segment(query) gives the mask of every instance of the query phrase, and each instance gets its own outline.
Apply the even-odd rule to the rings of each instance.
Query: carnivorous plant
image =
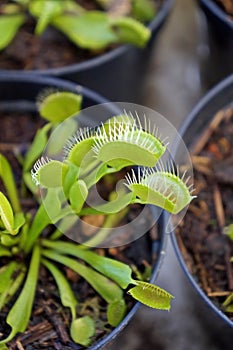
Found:
[[[184,176],[180,178],[172,166],[167,168],[160,163],[160,159],[166,150],[166,146],[156,135],[149,124],[144,129],[138,119],[124,113],[114,117],[94,128],[80,128],[74,131],[73,117],[80,111],[81,97],[72,93],[56,92],[39,99],[39,114],[48,121],[37,133],[25,157],[21,159],[23,184],[29,188],[37,202],[37,209],[34,215],[23,208],[10,164],[4,156],[0,154],[0,175],[5,189],[0,194],[0,261],[5,264],[0,267],[0,310],[9,306],[6,322],[11,328],[11,332],[0,340],[2,348],[20,332],[25,332],[31,316],[38,280],[40,266],[43,265],[53,277],[63,306],[70,309],[71,319],[70,334],[73,341],[85,346],[89,345],[95,332],[95,319],[87,315],[77,315],[77,306],[79,301],[60,265],[67,267],[86,280],[107,305],[107,323],[116,327],[127,312],[124,298],[125,290],[135,299],[152,308],[169,310],[172,295],[159,287],[133,276],[131,267],[124,263],[109,257],[99,255],[95,249],[109,234],[114,226],[119,223],[130,205],[135,203],[155,205],[175,214],[181,211],[192,199],[191,190]],[[101,227],[95,235],[80,244],[67,240],[62,233],[72,229],[76,222],[84,216],[104,214],[105,218],[104,226],[109,228],[104,231]],[[109,201],[93,203],[90,198],[92,189],[108,176],[129,168],[122,186],[109,194]],[[49,134],[63,121],[70,121],[58,139],[64,141],[64,158],[61,160],[50,158],[42,154],[48,141]],[[38,196],[38,185],[43,196]],[[55,145],[59,150],[60,142]]]
[[[0,50],[5,49],[12,41],[16,37],[19,30],[25,23],[35,22],[34,27],[35,35],[42,35],[46,30],[49,25],[62,33],[71,41],[80,48],[96,51],[102,50],[112,44],[126,43],[130,43],[140,47],[145,46],[150,37],[150,30],[140,21],[149,22],[155,15],[156,9],[152,0],[141,0],[125,1],[123,5],[117,6],[115,1],[107,0],[104,1],[100,0],[93,1],[101,8],[98,10],[87,10],[75,0],[9,0],[0,5],[0,32],[5,34],[0,36]]]

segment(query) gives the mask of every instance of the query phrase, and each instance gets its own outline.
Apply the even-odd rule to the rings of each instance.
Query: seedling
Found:
[[[150,30],[140,22],[149,22],[155,15],[155,6],[151,0],[142,0],[126,1],[123,6],[115,6],[113,1],[109,0],[104,1],[98,0],[95,1],[103,10],[86,10],[74,0],[13,0],[0,5],[0,32],[5,34],[0,36],[0,50],[5,49],[17,35],[17,33],[21,26],[33,19],[35,22],[35,35],[42,35],[46,30],[48,26],[52,26],[57,30],[61,32],[71,41],[80,48],[96,51],[102,50],[112,44],[130,43],[140,47],[145,46],[150,37]]]
[[[88,347],[95,332],[95,317],[77,314],[77,306],[79,302],[65,274],[58,268],[57,263],[64,265],[85,279],[107,304],[107,323],[116,327],[124,317],[126,310],[124,295],[124,289],[135,299],[152,308],[169,310],[172,295],[159,287],[134,277],[130,266],[114,259],[99,255],[87,246],[98,246],[111,230],[126,213],[130,204],[138,203],[155,205],[175,214],[184,208],[193,198],[184,178],[176,175],[173,167],[166,169],[159,161],[167,148],[150,127],[143,128],[139,121],[125,114],[114,117],[94,128],[84,128],[74,132],[72,119],[80,110],[81,97],[66,92],[58,92],[44,96],[39,105],[40,114],[49,121],[37,134],[22,164],[24,183],[33,193],[38,202],[38,208],[34,216],[23,210],[10,165],[4,155],[0,156],[1,166],[0,175],[5,186],[5,191],[0,193],[0,256],[5,265],[0,270],[0,310],[11,301],[6,321],[11,328],[10,334],[0,341],[0,347],[12,340],[18,332],[25,332],[31,316],[38,279],[40,265],[44,266],[52,275],[57,286],[62,305],[70,309],[71,316],[70,333],[74,342]],[[105,214],[105,222],[109,228],[104,234],[101,228],[94,237],[87,240],[86,245],[68,241],[55,226],[52,233],[46,229],[49,225],[58,223],[64,230],[72,228],[74,222],[68,219],[70,214],[77,220],[84,215]],[[124,186],[118,192],[109,194],[110,201],[103,204],[87,205],[92,188],[108,175],[116,173],[129,166],[141,166],[136,170],[132,168],[126,176]],[[63,161],[41,157],[35,162],[36,158],[40,155],[48,140],[49,132],[64,119],[69,119],[71,128],[65,129],[65,135],[69,129],[70,135],[66,140],[64,152],[65,156]],[[32,171],[33,184],[29,181],[28,170],[35,161]],[[40,186],[44,193],[42,202],[35,185]],[[20,255],[20,263],[16,262]]]

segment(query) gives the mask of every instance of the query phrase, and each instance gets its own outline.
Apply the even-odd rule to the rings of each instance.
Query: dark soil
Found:
[[[35,349],[82,349],[82,347],[72,342],[69,333],[69,327],[71,319],[69,310],[64,308],[61,304],[58,292],[54,280],[45,268],[41,265],[32,316],[28,327],[25,333],[18,335],[14,340],[9,343],[9,350],[22,349],[28,350]],[[0,115],[2,135],[1,134],[0,150],[8,159],[13,167],[14,173],[16,177],[18,189],[20,188],[21,180],[21,168],[18,158],[19,154],[23,155],[31,141],[37,128],[41,126],[43,122],[36,114],[18,113],[11,113],[1,111]],[[78,311],[78,316],[91,315],[97,323],[97,330],[92,342],[95,342],[110,332],[112,328],[107,322],[106,311],[107,305],[94,291],[85,280],[81,278],[71,270],[60,265],[59,267],[67,277],[76,295],[79,302]],[[98,249],[99,253],[122,261],[130,265],[134,265],[143,273],[146,267],[153,265],[157,259],[157,255],[158,251],[152,253],[152,244],[154,240],[158,240],[158,235],[156,227],[153,227],[149,233],[131,244],[117,248],[103,249]],[[9,309],[9,305],[3,308],[0,312],[0,336],[4,337],[9,333],[10,329],[3,320],[5,320]],[[23,208],[28,211],[33,215],[35,211],[36,202],[29,196],[21,193],[21,200]],[[124,220],[124,224],[138,216],[141,210],[141,206],[135,205],[129,212],[128,216]],[[125,291],[125,296],[127,304],[127,312],[131,309],[134,304],[133,300]],[[149,208],[142,220],[152,220]],[[0,267],[7,263],[7,258],[0,258]],[[4,189],[0,181],[0,190]],[[126,236],[130,234],[127,229]],[[48,230],[44,235],[50,234]],[[68,240],[65,236],[63,239]]]
[[[25,25],[23,25],[12,42],[7,48],[0,52],[0,69],[9,70],[41,70],[66,66],[82,62],[90,59],[114,48],[116,46],[111,46],[103,52],[92,52],[88,50],[80,49],[71,42],[61,33],[51,27],[50,27],[39,37],[34,34],[35,24],[35,20],[30,17]],[[84,0],[78,0],[76,1],[88,10],[99,9],[94,0],[82,1]],[[161,6],[161,0],[155,0],[158,8]]]
[[[230,257],[233,256],[233,243],[223,232],[224,227],[233,223],[233,109],[229,108],[218,113],[209,126],[200,137],[197,143],[193,149],[192,158],[194,169],[194,179],[195,193],[197,197],[191,204],[182,224],[177,230],[177,237],[179,245],[185,261],[190,271],[197,279],[201,287],[212,301],[221,309],[224,311],[223,303],[227,296],[233,293],[233,265],[230,261]],[[229,318],[233,320],[233,314],[228,313]]]

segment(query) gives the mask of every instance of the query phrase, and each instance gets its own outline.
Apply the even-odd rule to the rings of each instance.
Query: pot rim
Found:
[[[93,100],[98,103],[109,103],[110,101],[104,97],[92,90],[70,81],[55,77],[44,76],[31,73],[26,75],[21,72],[16,72],[10,75],[5,72],[0,72],[0,87],[2,82],[7,82],[13,83],[17,81],[35,85],[39,84],[43,84],[46,86],[52,86],[60,88],[67,89],[70,91],[82,94],[88,98]],[[115,328],[105,337],[94,344],[88,349],[92,350],[98,350],[116,338],[117,335],[122,331],[132,318],[134,316],[140,305],[140,302],[136,302],[132,308],[127,314],[119,325]],[[165,254],[163,254],[167,243],[167,235],[161,235],[158,240],[152,242],[151,252],[152,256],[154,251],[158,253],[158,257],[153,267],[152,274],[150,280],[151,283],[155,282],[160,271],[163,260]],[[153,206],[149,206],[154,217],[157,217],[157,208]],[[113,104],[112,109],[114,113],[118,108]],[[0,102],[0,109],[1,107],[1,100]],[[160,225],[160,221],[158,224]]]
[[[204,6],[220,20],[226,24],[229,28],[233,30],[233,21],[226,12],[225,12],[215,3],[211,0],[200,0],[200,1],[203,5]]]
[[[206,106],[211,104],[215,97],[219,96],[223,90],[227,89],[233,91],[233,74],[228,77],[219,83],[208,92],[199,102],[193,109],[186,119],[179,131],[182,138],[189,128],[189,126],[193,123],[199,118],[202,111]],[[192,274],[189,271],[179,248],[175,233],[173,230],[171,234],[171,239],[174,250],[177,258],[186,276],[191,283],[195,290],[212,310],[229,326],[233,329],[233,323],[210,299],[199,285]],[[165,225],[169,218],[169,214],[166,212],[164,212],[163,223]],[[178,146],[176,143],[174,152],[176,152]],[[216,109],[216,113],[217,112],[221,107]],[[222,109],[224,106],[222,104]]]
[[[122,54],[131,49],[135,46],[128,44],[124,44],[108,52],[96,57],[87,60],[83,62],[77,63],[72,64],[61,67],[55,68],[42,69],[34,70],[27,70],[23,71],[25,75],[33,73],[36,74],[49,75],[58,76],[76,72],[85,71],[92,68],[102,65],[107,62],[115,59]],[[156,16],[150,23],[148,27],[152,32],[156,32],[160,27],[164,21],[173,6],[174,0],[165,0],[161,7]],[[8,74],[13,74],[21,70],[10,70],[2,69],[0,72],[8,72]]]

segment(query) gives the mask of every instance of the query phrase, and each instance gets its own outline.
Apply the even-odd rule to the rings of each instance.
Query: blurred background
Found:
[[[224,77],[233,72],[232,68],[233,62],[233,51],[229,53],[229,49],[224,44],[224,37],[217,41],[213,39],[209,31],[205,16],[195,0],[175,0],[172,12],[161,31],[158,38],[154,44],[143,95],[142,104],[159,112],[165,117],[178,129],[184,119],[204,94],[208,90]],[[191,289],[176,259],[169,239],[164,261],[157,284],[172,293],[175,297],[172,303],[172,307],[170,312],[152,310],[142,306],[128,326],[107,349],[114,350],[139,350],[143,349],[170,350],[227,350],[233,349],[233,330],[224,337],[224,329],[213,330],[212,323],[214,317],[204,305],[200,304],[200,300]],[[221,340],[225,337],[225,341]]]

